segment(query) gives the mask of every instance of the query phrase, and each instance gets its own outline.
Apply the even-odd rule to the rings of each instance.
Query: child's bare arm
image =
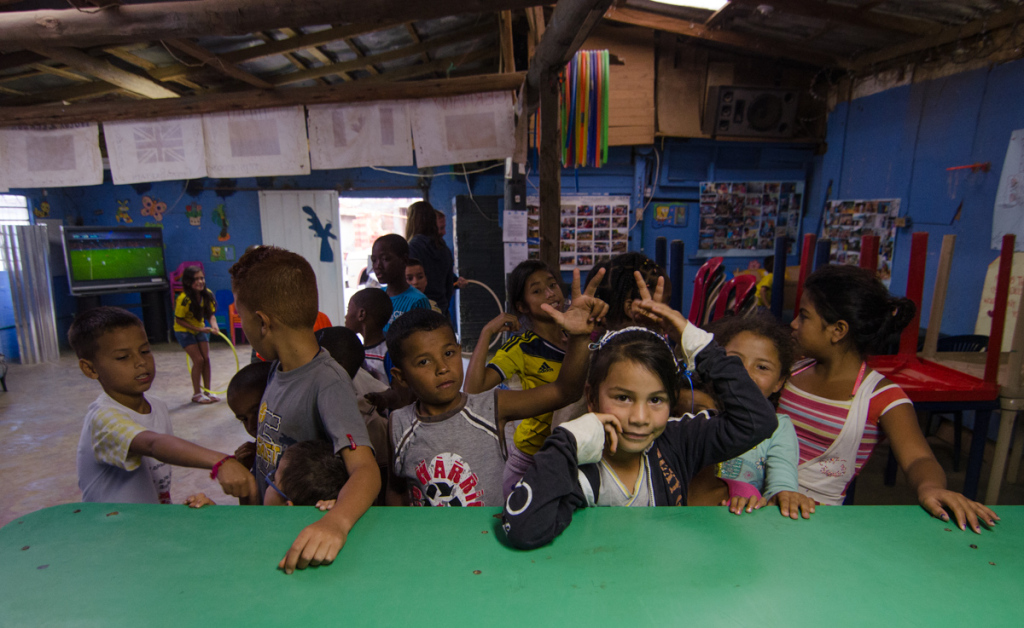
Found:
[[[992,527],[999,518],[992,510],[956,492],[947,490],[945,474],[923,436],[911,405],[903,404],[894,407],[880,417],[879,423],[890,440],[893,453],[907,477],[909,483],[917,491],[919,502],[924,509],[934,516],[944,521],[950,521],[950,510],[959,528],[964,530],[968,524],[974,532],[980,533],[980,521]]]
[[[129,448],[129,453],[151,457],[171,465],[196,468],[212,469],[214,465],[221,461],[216,478],[226,493],[239,498],[248,497],[257,494],[257,484],[249,470],[232,458],[227,458],[226,454],[212,450],[174,436],[146,430],[138,434],[132,441]]]
[[[487,323],[481,332],[473,353],[466,370],[464,391],[471,394],[483,392],[492,388],[501,382],[501,377],[495,370],[487,368],[487,357],[490,343],[495,335],[504,331],[518,331],[520,327],[518,318],[511,314],[503,313]]]
[[[607,304],[593,296],[604,275],[604,269],[600,269],[582,294],[579,288],[580,279],[578,270],[574,271],[572,305],[564,314],[546,304],[541,306],[569,335],[568,347],[558,377],[554,382],[524,391],[498,390],[496,400],[496,418],[500,436],[507,422],[548,413],[571,403],[582,396],[588,371],[589,353],[589,335],[608,310]],[[504,439],[500,439],[502,443],[504,451]]]
[[[336,504],[322,519],[304,528],[277,567],[290,574],[297,568],[302,569],[311,566],[330,564],[344,545],[350,530],[372,504],[380,491],[380,473],[372,450],[366,446],[342,449],[341,455],[349,472],[349,478],[339,493]]]

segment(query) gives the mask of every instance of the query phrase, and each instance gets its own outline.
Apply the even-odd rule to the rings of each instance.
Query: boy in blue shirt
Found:
[[[414,309],[431,309],[429,300],[423,293],[409,285],[406,278],[406,267],[409,256],[409,247],[407,242],[402,236],[395,234],[387,234],[374,241],[371,254],[371,262],[379,283],[386,285],[386,293],[391,298],[393,309],[391,316],[384,328],[385,334],[392,322],[403,314]]]

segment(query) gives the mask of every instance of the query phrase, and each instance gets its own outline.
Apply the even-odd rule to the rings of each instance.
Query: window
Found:
[[[30,224],[28,202],[27,197],[7,194],[0,194],[0,226],[9,225],[26,225]],[[0,272],[7,271],[7,266],[5,260],[3,241],[3,236],[0,232]]]

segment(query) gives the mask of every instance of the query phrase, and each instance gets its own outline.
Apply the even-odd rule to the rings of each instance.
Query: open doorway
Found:
[[[369,259],[374,241],[385,234],[394,233],[405,236],[407,209],[413,203],[424,199],[418,198],[375,198],[339,197],[339,220],[343,254],[342,269],[345,293],[350,296],[367,282],[359,280],[364,271],[374,280]]]

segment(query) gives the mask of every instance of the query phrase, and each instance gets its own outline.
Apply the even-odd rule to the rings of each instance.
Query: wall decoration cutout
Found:
[[[203,114],[202,121],[205,144],[207,172],[210,178],[292,175],[310,174],[309,147],[307,136],[305,109],[301,106],[282,108],[211,113]]]
[[[408,109],[413,133],[416,164],[420,168],[495,159],[504,159],[512,155],[515,146],[513,103],[511,93],[503,91],[438,98],[427,98],[411,101]]]
[[[899,213],[900,199],[881,199],[877,200],[840,200],[828,201],[826,205],[821,236],[832,241],[829,263],[859,265],[861,236],[866,235],[878,235],[880,239],[879,245],[878,276],[888,286],[890,282],[896,232],[895,220]]]
[[[659,203],[655,205],[654,223],[653,227],[657,229],[669,227],[684,227],[688,225],[687,218],[689,209],[688,204],[682,203]]]
[[[50,205],[48,201],[42,201],[33,211],[34,215],[38,218],[45,218],[49,217],[50,211]]]
[[[186,205],[186,215],[191,226],[200,226],[202,214],[202,206],[198,203]]]
[[[129,202],[128,198],[123,200],[117,200],[118,206],[115,217],[117,222],[120,223],[131,224],[133,221],[129,213]]]
[[[167,210],[167,205],[163,202],[152,198],[148,196],[143,196],[142,199],[143,208],[141,211],[141,215],[151,217],[158,222],[162,222],[163,215]]]
[[[213,211],[213,222],[222,228],[218,236],[218,241],[224,242],[230,240],[230,235],[228,232],[229,222],[226,215],[226,208],[224,204],[218,204]]]
[[[235,250],[233,245],[226,245],[224,246],[211,246],[210,262],[225,261],[235,261]]]
[[[627,252],[629,236],[629,196],[606,196],[562,195],[561,205],[559,257],[561,270],[571,270],[575,268],[586,270],[616,254]],[[540,234],[539,229],[539,198],[527,197],[527,217],[529,257],[539,259]]]
[[[308,206],[303,206],[303,212],[309,216],[308,220],[310,224],[309,229],[315,233],[315,236],[321,238],[320,261],[330,263],[334,261],[333,251],[330,244],[330,238],[337,239],[337,236],[331,233],[332,224],[329,220],[324,227],[314,210]]]
[[[750,182],[700,182],[700,221],[697,257],[730,256],[765,256],[773,253],[776,236],[787,236],[795,240],[800,232],[801,211],[804,192],[804,181],[754,181]]]
[[[312,168],[317,169],[334,169],[370,166],[413,166],[413,148],[410,122],[405,103],[400,101],[381,101],[366,103],[314,105],[308,107],[309,149]]]
[[[132,184],[156,181],[203,178],[207,175],[202,119],[198,116],[190,117],[104,122],[103,127],[112,178],[115,184]],[[140,189],[136,193],[145,194],[149,189]]]

